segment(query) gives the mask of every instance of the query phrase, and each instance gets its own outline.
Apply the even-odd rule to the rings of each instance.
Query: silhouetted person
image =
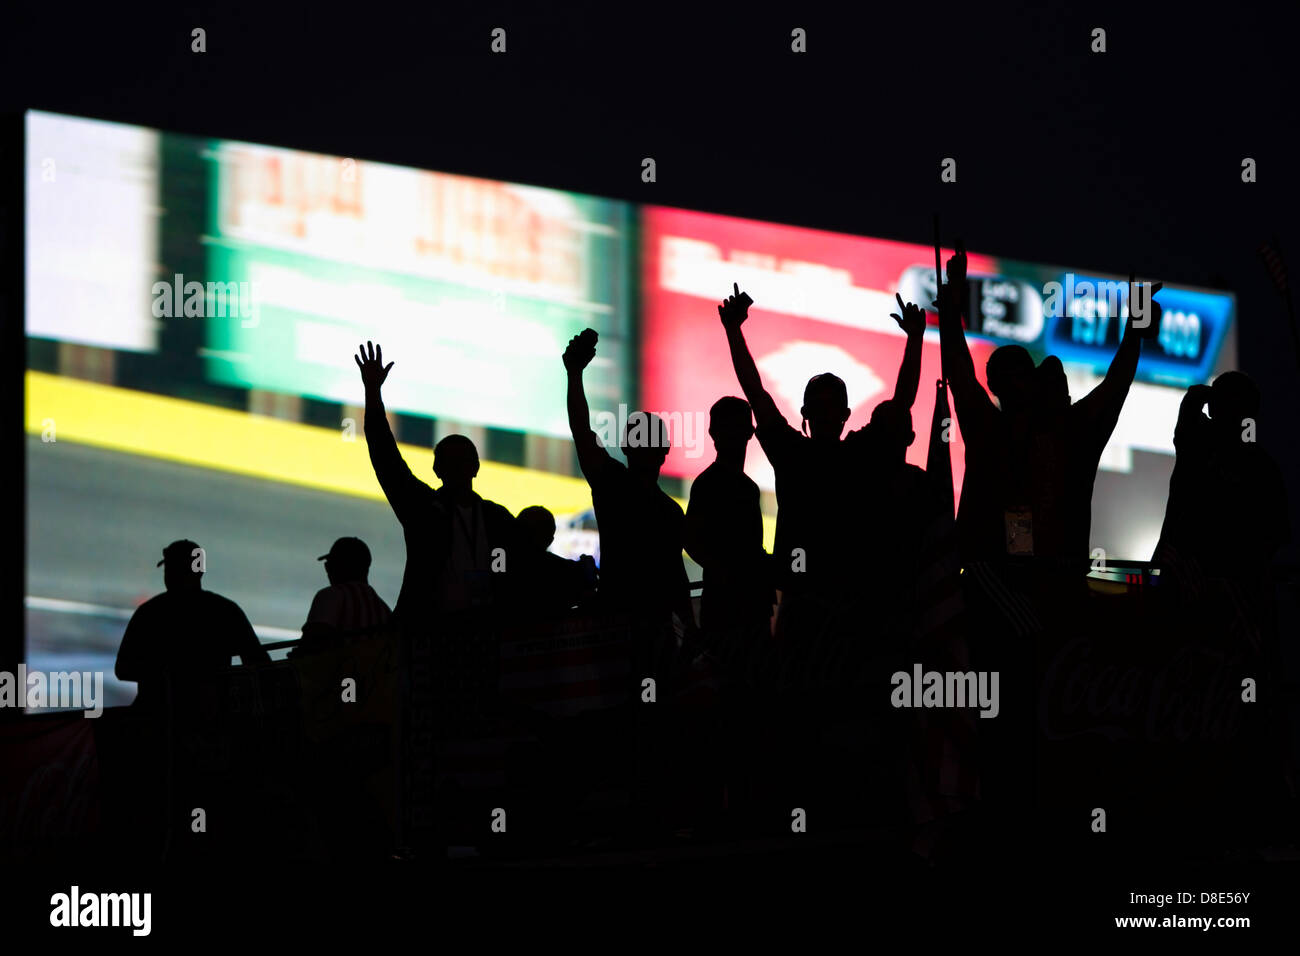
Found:
[[[688,632],[695,628],[688,581],[682,557],[684,516],[681,507],[658,486],[658,475],[669,451],[667,428],[660,417],[641,411],[630,412],[620,443],[628,464],[624,465],[611,456],[590,426],[590,414],[582,380],[583,371],[595,356],[597,333],[589,328],[571,339],[562,357],[568,376],[567,413],[580,467],[590,487],[601,542],[600,599],[607,606],[637,611],[656,623],[664,622],[675,612]]]
[[[316,592],[303,627],[301,639],[291,656],[309,653],[340,644],[350,638],[375,635],[387,625],[391,617],[391,610],[367,581],[372,555],[365,543],[359,538],[343,537],[336,540],[328,553],[317,558],[324,563],[329,585]]]
[[[1264,690],[1284,686],[1286,667],[1277,613],[1278,599],[1273,565],[1277,550],[1291,538],[1286,490],[1277,464],[1255,440],[1260,427],[1260,392],[1251,378],[1238,370],[1220,374],[1211,385],[1191,385],[1182,401],[1174,436],[1176,456],[1161,535],[1152,560],[1160,568],[1160,592],[1165,599],[1170,630],[1227,658],[1233,671],[1251,675],[1260,688],[1259,702],[1242,706],[1243,729],[1236,736],[1230,759],[1207,764],[1203,788],[1246,833],[1276,834],[1278,807],[1292,807],[1295,782],[1292,712],[1284,695]]]
[[[1192,385],[1181,402],[1174,438],[1177,457],[1171,478],[1165,518],[1153,561],[1176,571],[1195,561],[1195,574],[1234,575],[1251,581],[1266,578],[1277,550],[1289,540],[1290,532],[1285,488],[1280,470],[1265,450],[1255,441],[1260,405],[1259,390],[1251,378],[1238,370],[1218,375],[1212,386]],[[1202,411],[1208,405],[1209,417]]]
[[[365,432],[371,461],[377,478],[404,531],[407,555],[403,581],[393,616],[404,623],[421,626],[438,614],[491,606],[504,589],[510,565],[508,555],[513,542],[514,518],[507,509],[474,493],[472,485],[480,464],[474,442],[462,435],[448,435],[435,445],[433,472],[443,482],[436,491],[414,476],[401,456],[385,415],[380,389],[394,363],[382,364],[382,350],[368,343],[354,358],[361,372],[366,394]]]
[[[517,612],[524,615],[561,613],[590,600],[595,594],[597,577],[595,563],[591,556],[585,554],[578,560],[568,560],[548,550],[554,539],[557,524],[552,513],[542,506],[530,506],[521,510],[516,519],[518,526],[518,551],[513,577],[515,583],[514,600]]]
[[[763,550],[763,530],[759,486],[743,472],[747,447],[754,430],[751,408],[743,398],[723,397],[711,407],[709,431],[718,456],[692,483],[685,521],[685,544],[687,553],[703,568],[703,586],[700,606],[701,626],[710,631],[767,631],[776,597],[771,582],[770,556]]]
[[[187,682],[204,680],[230,668],[235,655],[243,665],[260,665],[270,660],[243,611],[235,602],[201,587],[204,563],[199,546],[186,538],[167,545],[157,566],[163,567],[166,591],[142,603],[130,618],[116,659],[115,674],[119,679],[139,683],[135,705],[151,711],[164,707],[164,678],[171,677],[174,695],[184,695]]]
[[[1137,369],[1142,339],[1159,334],[1160,306],[1150,300],[1147,328],[1137,329],[1131,317],[1104,380],[1072,405],[1063,369],[1058,358],[1049,355],[1036,370],[1029,352],[1017,345],[1001,346],[992,353],[987,364],[987,381],[997,405],[978,382],[963,330],[961,312],[966,296],[966,256],[960,247],[948,263],[948,281],[941,289],[940,322],[943,363],[965,447],[965,469],[958,514],[964,561],[997,561],[1010,556],[1031,556],[1043,564],[1084,575],[1089,567],[1092,493],[1100,457],[1116,425]],[[1130,282],[1130,303],[1138,289]]]
[[[773,557],[778,585],[784,592],[777,627],[784,630],[792,615],[811,609],[815,619],[860,599],[866,580],[897,542],[875,536],[871,526],[879,511],[893,505],[869,498],[863,482],[873,481],[880,449],[870,424],[841,437],[850,413],[845,382],[828,372],[811,377],[804,391],[802,434],[789,424],[764,386],[741,330],[752,300],[734,285],[735,293],[717,307],[728,338],[734,369],[757,422],[757,437],[775,472],[778,513]],[[923,310],[898,298],[900,313],[893,316],[907,338],[893,400],[910,411],[919,385],[921,349],[925,324]]]
[[[910,408],[901,400],[887,399],[874,408],[869,420],[874,466],[865,478],[862,494],[880,503],[871,509],[868,526],[871,542],[869,565],[878,585],[872,589],[883,603],[908,599],[921,558],[923,537],[943,504],[932,483],[928,482],[925,470],[906,461],[907,450],[915,440]]]

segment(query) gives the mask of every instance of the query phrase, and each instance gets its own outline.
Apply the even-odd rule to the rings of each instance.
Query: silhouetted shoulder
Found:
[[[691,496],[694,497],[698,493],[707,494],[719,489],[728,483],[728,476],[721,471],[716,462],[707,466],[693,481],[691,485]],[[747,478],[742,472],[740,477]]]
[[[591,472],[586,475],[589,484],[593,487],[610,482],[617,482],[628,474],[627,466],[615,458],[602,446],[598,446],[600,453],[592,463]]]
[[[310,606],[308,617],[309,622],[324,618],[333,610],[337,608],[340,602],[338,594],[333,586],[327,586],[317,591]]]
[[[869,422],[860,427],[846,433],[843,438],[844,442],[851,445],[861,445],[867,443],[873,435],[872,427]]]
[[[706,496],[727,495],[758,495],[760,490],[756,482],[744,472],[724,471],[711,464],[691,484],[691,498],[699,494]]]
[[[751,492],[757,495],[760,491],[759,487],[755,481],[742,471],[736,478],[736,482],[748,492]]]
[[[168,592],[164,591],[144,601],[135,609],[134,614],[143,619],[153,616],[165,608],[170,604]]]
[[[759,424],[755,432],[755,436],[769,460],[775,467],[777,459],[783,459],[795,451],[805,436],[795,429],[782,417]]]
[[[904,463],[900,468],[902,478],[905,482],[916,483],[924,482],[926,475],[925,469],[910,463]]]
[[[199,593],[202,597],[203,602],[207,605],[207,611],[214,614],[218,614],[230,617],[246,618],[242,608],[234,601],[218,593],[202,589]]]

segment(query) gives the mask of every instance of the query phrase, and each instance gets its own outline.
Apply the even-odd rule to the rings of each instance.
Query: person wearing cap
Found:
[[[143,709],[156,709],[163,704],[165,679],[172,678],[175,692],[184,692],[186,681],[200,681],[231,667],[233,657],[238,656],[242,665],[259,665],[271,661],[243,611],[235,602],[200,586],[205,567],[204,551],[192,540],[182,539],[167,545],[157,566],[163,567],[166,590],[141,604],[130,618],[116,659],[115,674],[121,680],[138,682],[135,705]]]
[[[378,634],[391,620],[391,609],[368,583],[371,554],[367,545],[357,537],[341,537],[334,542],[329,552],[316,559],[322,561],[330,584],[316,593],[311,605],[300,643],[291,656],[311,653],[337,641]]]

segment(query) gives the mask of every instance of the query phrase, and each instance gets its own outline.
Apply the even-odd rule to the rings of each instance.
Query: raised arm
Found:
[[[915,401],[919,387],[922,346],[925,328],[924,310],[912,303],[904,303],[900,295],[895,293],[900,313],[890,315],[906,334],[907,338],[904,354],[900,367],[893,399],[900,407],[911,408]]]
[[[727,336],[734,370],[742,390],[752,409],[758,426],[784,419],[771,396],[762,385],[761,377],[744,338],[741,328],[753,299],[738,289],[738,284],[733,283],[734,295],[725,298],[717,308]]]
[[[1162,311],[1153,298],[1162,286],[1160,282],[1152,285],[1144,315],[1135,317],[1132,313],[1138,286],[1130,275],[1129,290],[1130,313],[1122,339],[1103,380],[1076,404],[1081,412],[1098,425],[1103,440],[1108,440],[1115,426],[1135,376],[1140,356],[1142,340],[1158,337]],[[1135,318],[1139,321],[1145,320],[1142,325],[1135,324]]]
[[[583,372],[595,355],[598,333],[591,329],[586,329],[571,339],[562,356],[567,375],[567,411],[570,430],[574,441],[581,470],[590,484],[610,457],[600,444],[590,425],[590,413],[582,378]]]
[[[413,475],[401,456],[387,419],[381,395],[381,387],[394,363],[383,366],[382,349],[367,342],[354,359],[359,367],[365,390],[365,408],[364,427],[370,459],[377,478],[399,521],[405,521],[418,497],[428,486]]]
[[[959,421],[964,417],[968,420],[996,410],[992,400],[977,378],[960,316],[966,299],[966,254],[959,243],[955,254],[948,260],[947,271],[948,281],[940,288],[938,305],[940,318],[941,357],[943,370]]]
[[[1203,413],[1204,406],[1209,402],[1212,391],[1210,385],[1200,384],[1191,385],[1180,403],[1174,438],[1174,443],[1179,455],[1199,451],[1209,437],[1211,425],[1209,420]]]

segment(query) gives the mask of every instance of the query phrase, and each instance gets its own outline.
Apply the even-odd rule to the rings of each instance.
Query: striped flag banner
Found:
[[[1258,247],[1257,251],[1286,306],[1291,334],[1298,364],[1300,364],[1300,329],[1297,325],[1294,303],[1290,293],[1285,262],[1282,256],[1278,241],[1275,236],[1271,241],[1265,241]]]
[[[464,790],[503,788],[507,782],[507,766],[511,748],[536,742],[537,738],[531,735],[501,735],[440,740],[435,743],[436,764],[440,779],[453,778]]]
[[[537,710],[559,717],[573,716],[586,711],[607,709],[629,703],[632,698],[633,628],[628,622],[568,621],[553,633],[538,636],[535,632],[526,636],[503,635],[500,645],[499,688],[504,702]]]
[[[1285,295],[1288,291],[1288,282],[1286,266],[1278,247],[1276,239],[1269,241],[1265,241],[1258,247],[1257,251],[1279,293]]]

